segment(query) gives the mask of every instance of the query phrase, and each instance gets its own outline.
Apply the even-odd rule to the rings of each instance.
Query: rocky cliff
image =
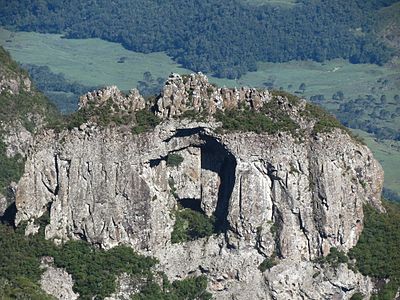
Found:
[[[203,74],[194,74],[186,76],[173,75],[167,80],[163,93],[149,104],[134,89],[127,96],[114,87],[84,95],[80,104],[80,110],[108,107],[109,111],[119,116],[106,126],[99,126],[99,116],[91,115],[81,125],[69,130],[46,130],[35,136],[28,151],[24,174],[18,184],[16,195],[16,224],[27,222],[27,234],[39,231],[35,220],[50,211],[50,222],[45,229],[46,238],[61,243],[71,239],[82,239],[106,249],[122,244],[129,245],[139,252],[159,258],[158,268],[174,279],[203,274],[209,278],[209,289],[217,299],[349,299],[357,290],[368,296],[373,287],[370,280],[342,265],[338,268],[321,267],[315,260],[328,254],[332,247],[345,252],[355,246],[363,228],[363,205],[367,203],[381,210],[380,195],[383,182],[383,171],[367,147],[352,139],[347,132],[302,100],[283,94],[247,88],[236,89],[218,88],[210,84]],[[183,208],[195,210],[215,219],[215,235],[182,243],[171,243],[177,210]],[[255,119],[248,119],[257,129],[245,131],[226,126],[224,116],[236,113],[254,113],[268,121],[266,127]],[[139,133],[128,126],[139,124],[138,112],[148,109],[162,121],[152,130]],[[275,267],[259,271],[260,263],[275,256]],[[172,154],[180,157],[179,163],[172,164],[167,161]],[[117,120],[123,117],[129,123],[121,126]]]

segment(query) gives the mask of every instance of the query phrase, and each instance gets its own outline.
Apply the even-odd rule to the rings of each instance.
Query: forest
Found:
[[[96,37],[106,40],[120,43],[127,49],[145,53],[164,51],[177,62],[190,69],[232,79],[237,78],[249,71],[256,71],[258,61],[280,62],[311,59],[319,62],[336,58],[344,58],[353,63],[369,63],[382,64],[388,61],[394,51],[382,43],[375,31],[377,20],[375,16],[378,9],[393,4],[397,0],[349,1],[341,0],[329,1],[319,0],[313,1],[299,0],[293,9],[267,5],[257,6],[236,0],[216,0],[134,1],[119,0],[111,1],[102,0],[96,1],[26,0],[18,1],[0,0],[2,11],[0,15],[0,25],[17,30],[56,33],[61,33],[67,38],[83,38]]]

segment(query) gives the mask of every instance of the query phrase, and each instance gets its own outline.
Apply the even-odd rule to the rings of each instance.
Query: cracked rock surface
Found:
[[[356,290],[368,295],[373,288],[370,280],[341,266],[338,270],[323,270],[312,262],[315,258],[328,255],[331,246],[346,252],[356,244],[363,227],[363,205],[368,203],[381,210],[380,196],[384,172],[367,147],[357,143],[339,129],[323,134],[304,136],[302,141],[288,133],[264,134],[234,132],[216,133],[217,123],[192,121],[170,118],[187,110],[212,110],[219,105],[226,108],[244,101],[256,109],[260,103],[270,98],[268,92],[257,94],[248,90],[207,90],[207,82],[199,75],[191,75],[193,79],[171,78],[157,102],[156,112],[165,120],[154,131],[138,134],[115,127],[102,128],[92,125],[58,133],[49,130],[35,137],[27,157],[24,175],[18,185],[16,196],[17,217],[16,224],[37,219],[49,208],[50,224],[45,227],[46,238],[61,242],[71,239],[82,239],[106,249],[125,243],[140,253],[157,257],[160,262],[158,267],[172,280],[203,274],[209,277],[209,289],[217,299],[349,299]],[[171,244],[171,234],[175,220],[174,212],[179,201],[189,201],[209,216],[214,215],[222,226],[220,234],[181,244]],[[263,273],[258,268],[261,262],[274,254],[279,255],[278,265]],[[184,158],[180,165],[175,166],[167,164],[167,156],[174,153]],[[191,99],[184,93],[192,89]],[[135,94],[140,104],[142,98]]]

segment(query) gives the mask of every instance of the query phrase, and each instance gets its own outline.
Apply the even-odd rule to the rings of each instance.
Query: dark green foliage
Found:
[[[18,182],[23,173],[24,169],[25,160],[22,156],[18,154],[10,159],[6,155],[6,146],[1,138],[0,134],[0,194],[6,194],[5,191],[6,187],[12,182]]]
[[[35,114],[42,116],[45,122],[53,122],[61,118],[55,108],[44,95],[36,91],[31,92],[22,91],[17,95],[12,95],[8,93],[2,93],[0,96],[0,120],[4,122],[11,122],[16,120],[20,120],[26,129],[32,132],[36,130],[38,123],[34,115]]]
[[[160,119],[154,115],[150,110],[145,109],[135,113],[136,121],[136,125],[133,129],[134,134],[135,133],[140,133],[154,129],[160,122]]]
[[[57,107],[62,113],[70,113],[76,110],[79,99],[80,96],[92,90],[98,89],[98,87],[85,86],[77,82],[69,82],[62,73],[52,73],[48,66],[40,66],[32,64],[23,64],[21,67],[25,69],[29,74],[36,87],[42,91]],[[63,91],[63,94],[58,93]]]
[[[313,128],[313,134],[324,133],[331,132],[333,129],[338,128],[349,135],[353,140],[361,144],[365,144],[362,138],[352,132],[338,121],[335,117],[317,105],[309,103],[307,103],[304,111],[301,112],[301,115],[305,116],[305,117],[314,119],[316,121]]]
[[[134,112],[120,110],[113,102],[112,99],[110,99],[101,105],[97,106],[93,103],[89,104],[87,107],[83,108],[72,114],[64,117],[56,122],[49,124],[49,127],[59,130],[66,128],[70,130],[80,126],[80,125],[89,121],[97,123],[99,126],[104,127],[112,125],[116,126],[125,125],[132,127],[132,132],[136,134],[142,133],[153,129],[160,123],[160,119],[156,116],[148,109],[146,108],[142,110]]]
[[[19,299],[42,300],[53,300],[56,299],[47,294],[40,288],[39,284],[35,283],[28,279],[24,277],[17,277],[13,282],[0,278],[0,298],[3,300]]]
[[[110,294],[115,290],[115,276],[123,272],[138,276],[146,276],[150,273],[150,269],[156,262],[154,259],[137,255],[131,248],[120,246],[107,251],[97,249],[90,247],[88,243],[79,241],[70,241],[60,248],[55,246],[52,242],[46,240],[40,235],[29,237],[25,237],[22,230],[16,232],[10,227],[4,225],[0,225],[0,247],[2,250],[0,253],[0,278],[6,278],[13,286],[18,285],[21,277],[26,282],[30,281],[30,285],[35,285],[43,271],[39,268],[40,264],[40,258],[43,256],[53,256],[55,265],[66,269],[72,276],[75,282],[74,291],[79,292],[82,299],[89,299],[96,295],[101,299]]]
[[[313,131],[315,133],[321,133],[333,131],[331,130],[335,128],[340,128],[345,130],[345,127],[333,116],[327,112],[322,108],[316,105],[309,103],[307,103],[305,109],[302,114],[307,117],[312,118],[316,120]]]
[[[38,92],[35,88],[31,88],[30,92],[26,91],[22,83],[19,89],[19,94],[12,94],[6,91],[0,94],[0,121],[7,123],[20,120],[27,129],[33,132],[40,121],[33,117],[34,114],[41,116],[45,122],[49,122],[59,118],[59,115],[56,109],[42,93]],[[8,52],[4,50],[4,48],[0,46],[0,74],[6,75],[8,78],[19,79],[22,81],[27,75],[26,71],[22,70],[11,58]]]
[[[210,236],[214,233],[214,222],[213,218],[208,217],[202,213],[189,209],[182,209],[175,212],[175,218],[176,218],[173,231],[171,235],[171,242],[174,243],[186,242],[200,238]]]
[[[381,42],[375,31],[375,26],[378,22],[376,10],[381,7],[394,2],[394,0],[387,3],[355,0],[315,1],[302,0],[292,9],[270,5],[256,6],[247,4],[243,1],[217,0],[198,1],[192,0],[160,1],[129,1],[123,0],[109,1],[103,0],[91,1],[22,0],[18,1],[0,0],[2,11],[0,18],[0,25],[9,25],[20,30],[57,33],[62,33],[69,38],[83,38],[96,37],[120,43],[128,49],[145,53],[164,51],[177,62],[190,69],[214,74],[219,77],[237,78],[246,72],[256,70],[258,61],[280,62],[294,60],[308,60],[322,61],[337,58],[349,59],[352,63],[362,63],[369,62],[381,64],[389,60],[393,52]],[[362,35],[355,32],[356,27],[362,29]],[[124,59],[120,58],[119,62],[123,63]]]
[[[390,279],[390,283],[386,285],[384,289],[376,296],[376,299],[393,299],[400,284],[400,205],[396,203],[392,203],[384,201],[384,206],[388,213],[380,213],[370,206],[364,206],[364,212],[365,216],[364,223],[364,229],[356,246],[349,253],[350,258],[356,258],[356,267],[362,274],[378,278],[386,278]]]
[[[344,252],[337,250],[337,248],[335,247],[331,247],[330,250],[329,254],[327,256],[318,258],[316,261],[317,262],[321,264],[328,264],[333,267],[336,268],[337,268],[339,264],[348,262],[348,258]]]
[[[362,293],[358,292],[357,292],[355,293],[354,293],[350,299],[351,300],[362,300],[364,299],[364,295]]]
[[[0,224],[0,282],[0,297],[9,297],[14,300],[19,294],[20,299],[31,299],[44,300],[51,299],[39,288],[38,281],[43,271],[40,267],[40,260],[42,256],[54,256],[54,266],[64,268],[72,275],[75,283],[73,289],[80,294],[80,299],[102,299],[115,291],[115,280],[117,275],[125,272],[136,278],[143,285],[143,294],[136,295],[134,299],[210,299],[210,294],[205,291],[207,284],[206,277],[197,277],[175,282],[171,285],[166,279],[162,292],[160,287],[152,281],[152,276],[151,268],[158,262],[154,259],[136,254],[131,248],[124,246],[119,246],[106,251],[91,247],[88,243],[81,241],[70,241],[60,247],[56,246],[50,241],[45,240],[42,231],[40,235],[26,237],[22,229],[15,230],[10,226]],[[40,224],[45,225],[46,221],[46,216],[39,220]],[[204,234],[201,225],[197,224],[200,235]]]
[[[168,166],[176,167],[180,165],[183,161],[184,160],[182,156],[179,154],[175,153],[171,153],[169,154],[168,154],[166,162]]]
[[[270,269],[277,264],[274,257],[270,257],[272,258],[267,258],[260,264],[258,268],[261,272],[265,272],[265,271]]]
[[[171,284],[165,276],[163,280],[163,285],[162,289],[157,283],[152,282],[147,285],[142,289],[140,294],[135,295],[131,300],[178,300],[185,299],[190,300],[194,299],[203,300],[207,300],[212,299],[212,295],[206,291],[207,285],[207,278],[204,276],[200,276],[198,277],[188,278],[181,281],[175,281]]]
[[[282,131],[289,131],[293,132],[298,126],[294,121],[281,110],[277,109],[268,103],[262,110],[261,112],[258,112],[248,109],[226,110],[225,112],[217,111],[216,116],[217,121],[222,122],[222,128],[228,131],[239,131],[246,132],[250,131],[258,133],[267,132],[265,133],[273,134]]]
[[[114,292],[116,275],[125,272],[140,277],[147,277],[150,273],[150,268],[155,265],[156,260],[135,254],[132,249],[125,246],[121,246],[105,251],[89,247],[86,242],[78,241],[67,242],[62,248],[51,253],[54,257],[55,266],[65,268],[67,272],[71,274],[75,282],[74,286],[74,290],[80,294],[81,299],[91,299],[95,296],[102,299]]]

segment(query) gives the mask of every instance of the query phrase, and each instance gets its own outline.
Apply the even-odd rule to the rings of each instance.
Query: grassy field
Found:
[[[142,54],[126,50],[119,44],[103,41],[99,39],[76,39],[72,40],[68,39],[62,39],[60,35],[50,34],[41,34],[29,32],[22,32],[14,33],[0,28],[0,44],[4,46],[12,55],[14,59],[21,63],[26,63],[49,66],[51,70],[56,73],[63,73],[67,78],[89,86],[106,85],[116,84],[121,90],[127,90],[136,86],[138,80],[142,80],[144,72],[149,71],[156,77],[167,77],[169,73],[173,72],[184,73],[189,73],[190,71],[180,67],[167,56],[163,53]],[[121,59],[125,63],[118,63]]]
[[[95,39],[76,40],[62,39],[60,35],[22,32],[14,33],[0,28],[0,43],[12,54],[13,58],[22,63],[26,63],[49,66],[52,72],[64,74],[66,78],[89,86],[114,84],[124,91],[137,86],[137,81],[142,80],[143,72],[150,71],[154,77],[167,77],[170,72],[177,72],[182,74],[192,72],[174,63],[165,53],[142,54],[126,50],[118,44]],[[396,62],[388,66],[382,67],[370,64],[354,65],[342,60],[334,60],[323,63],[309,61],[280,63],[259,63],[258,71],[249,73],[237,80],[220,79],[209,76],[210,80],[221,86],[244,86],[281,88],[293,93],[299,90],[300,84],[304,83],[306,88],[299,96],[306,97],[320,94],[325,96],[324,106],[333,111],[338,108],[339,102],[330,100],[333,94],[340,90],[345,96],[344,102],[355,98],[359,95],[371,95],[378,99],[383,95],[387,96],[388,104],[384,107],[392,112],[399,108],[400,103],[393,103],[393,96],[400,93],[400,63]],[[387,141],[378,142],[366,134],[362,133],[367,143],[385,168],[387,187],[400,193],[400,151],[398,143]],[[382,126],[386,126],[396,130],[400,130],[400,118],[397,117],[389,121],[377,120]],[[290,0],[282,2],[295,2]],[[266,2],[273,1],[259,0]]]
[[[156,77],[166,77],[170,72],[188,73],[192,71],[179,66],[163,53],[157,53],[145,54],[129,51],[118,44],[95,39],[62,39],[60,35],[28,32],[21,32],[13,33],[4,29],[0,28],[0,43],[12,54],[13,58],[22,63],[29,63],[39,65],[47,65],[54,73],[63,73],[68,78],[89,86],[117,84],[120,89],[126,90],[136,86],[138,80],[142,80],[143,73],[149,71]],[[222,86],[245,86],[263,87],[265,83],[272,83],[275,89],[282,88],[293,93],[298,89],[301,83],[306,83],[306,88],[303,96],[307,97],[318,94],[322,94],[329,98],[338,90],[342,90],[346,97],[354,97],[358,95],[373,94],[379,96],[384,93],[390,98],[396,94],[400,94],[400,65],[389,67],[381,67],[369,64],[354,65],[342,60],[335,60],[324,63],[319,63],[310,61],[281,63],[259,63],[257,72],[250,72],[238,80],[219,79],[210,76],[210,80]],[[381,85],[376,82],[380,79],[387,79],[388,83],[383,90]],[[124,63],[117,62],[124,57]]]

